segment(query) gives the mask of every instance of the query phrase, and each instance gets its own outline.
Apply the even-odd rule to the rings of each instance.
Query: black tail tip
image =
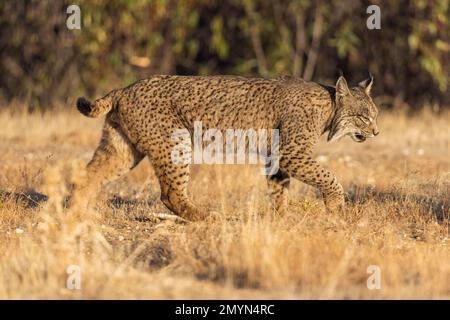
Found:
[[[89,116],[90,113],[92,109],[92,105],[90,101],[83,97],[79,97],[77,100],[76,104],[77,108],[83,115],[88,116]]]

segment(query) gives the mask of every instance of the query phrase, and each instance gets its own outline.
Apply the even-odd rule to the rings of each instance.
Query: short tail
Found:
[[[115,103],[114,98],[115,95],[113,91],[102,98],[95,100],[93,103],[87,99],[83,97],[78,97],[76,104],[78,110],[84,115],[88,117],[94,117],[92,118],[98,117],[104,115],[110,111],[113,107]]]

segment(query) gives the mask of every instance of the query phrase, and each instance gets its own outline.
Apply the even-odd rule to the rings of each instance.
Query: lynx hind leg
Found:
[[[161,187],[161,200],[167,208],[175,214],[187,220],[194,221],[202,220],[206,218],[207,214],[194,205],[188,196],[189,169],[189,165],[183,165],[165,164],[164,169],[156,170],[156,171]]]
[[[88,164],[86,168],[86,173],[84,178],[74,184],[72,194],[69,200],[69,209],[75,206],[81,210],[85,210],[89,204],[90,200],[95,197],[101,186],[118,178],[132,169],[143,159],[144,155],[137,150],[122,131],[119,125],[107,118],[104,126],[101,140],[99,145],[94,153],[92,160]]]
[[[287,172],[280,168],[276,174],[267,176],[267,181],[272,203],[275,209],[280,215],[284,215],[286,213],[288,205],[288,191],[290,183],[290,176]]]
[[[183,128],[182,124],[174,117],[171,119],[165,119],[168,121],[152,126],[148,126],[152,128],[142,136],[137,147],[148,156],[154,168],[160,184],[161,190],[161,200],[168,209],[182,218],[192,221],[197,221],[206,218],[207,214],[194,205],[188,196],[188,186],[190,175],[188,163],[182,163],[172,160],[172,153],[178,142],[173,140],[171,136],[175,129]]]

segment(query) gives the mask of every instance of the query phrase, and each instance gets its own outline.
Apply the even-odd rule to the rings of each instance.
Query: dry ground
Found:
[[[344,216],[327,215],[314,190],[298,182],[292,184],[289,215],[278,217],[270,210],[264,178],[255,167],[233,166],[194,166],[190,193],[197,204],[223,213],[217,221],[183,224],[155,219],[150,212],[167,212],[159,200],[159,186],[147,160],[128,175],[103,189],[96,207],[90,213],[68,216],[61,205],[70,182],[80,177],[80,170],[90,158],[100,136],[101,120],[87,119],[74,112],[59,112],[44,115],[2,111],[0,117],[0,298],[67,298],[71,299],[144,298],[152,299],[173,298],[285,298],[289,299],[332,298],[368,299],[373,298],[450,298],[449,204],[450,162],[450,115],[448,111],[437,115],[428,110],[409,118],[402,112],[392,113],[382,112],[379,120],[381,135],[363,144],[355,144],[348,138],[334,144],[319,143],[316,158],[337,174],[348,194],[348,209]],[[378,265],[381,271],[381,290],[369,290],[366,286],[368,265]],[[81,269],[81,290],[66,289],[68,265],[78,265]]]

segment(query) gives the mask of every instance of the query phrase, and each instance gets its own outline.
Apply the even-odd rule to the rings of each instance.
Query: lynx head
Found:
[[[377,136],[379,132],[376,122],[377,121],[378,109],[370,97],[370,93],[373,83],[373,76],[359,83],[358,87],[349,88],[344,77],[342,76],[337,80],[336,87],[336,112],[331,124],[331,128],[328,137],[328,141],[334,141],[348,135],[356,142],[364,142],[367,138]]]

